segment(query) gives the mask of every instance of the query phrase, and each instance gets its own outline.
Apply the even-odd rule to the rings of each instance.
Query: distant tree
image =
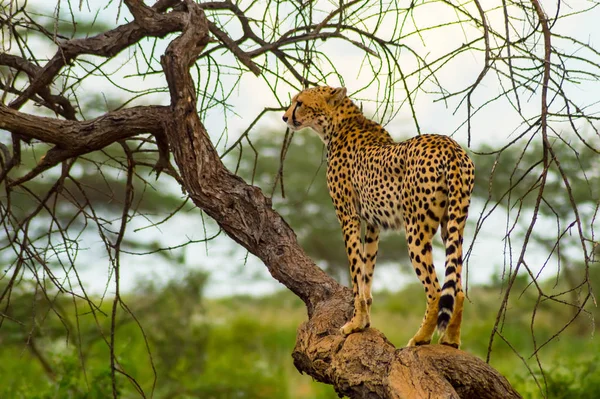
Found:
[[[583,140],[571,140],[567,135],[551,138],[552,152],[559,163],[550,163],[544,169],[543,160],[543,144],[536,141],[526,143],[522,146],[514,145],[497,152],[488,147],[480,148],[474,158],[480,172],[477,177],[479,187],[488,187],[487,192],[479,192],[479,200],[487,201],[475,228],[477,235],[485,219],[496,206],[506,209],[507,214],[512,215],[510,228],[521,233],[511,235],[523,239],[536,213],[553,228],[532,230],[528,238],[548,254],[544,262],[536,262],[535,268],[526,267],[531,283],[524,289],[537,291],[539,301],[532,310],[532,318],[535,319],[535,312],[544,300],[567,304],[573,316],[572,321],[577,320],[581,331],[589,332],[589,325],[584,318],[576,318],[583,312],[589,315],[598,315],[593,294],[591,274],[596,276],[600,269],[590,261],[597,258],[599,249],[598,242],[591,237],[585,244],[584,256],[579,255],[582,242],[581,237],[575,233],[579,227],[593,235],[594,225],[597,221],[600,198],[600,185],[593,183],[600,181],[600,170],[597,166],[598,154]],[[509,259],[502,274],[510,277],[502,281],[506,288],[505,305],[500,307],[497,322],[501,322],[500,318],[508,305],[508,294],[517,274]],[[536,284],[539,274],[551,269],[556,276],[552,290]],[[546,174],[545,188],[540,194],[540,172]],[[565,180],[569,184],[565,192]],[[560,330],[567,326],[556,326]],[[510,243],[506,247],[512,249]]]
[[[1,224],[6,236],[1,240],[4,267],[0,295],[0,327],[8,322],[35,328],[13,311],[12,294],[28,280],[46,301],[46,313],[62,317],[56,296],[68,295],[85,299],[86,310],[96,315],[98,308],[79,279],[80,250],[92,232],[101,241],[113,278],[114,290],[109,317],[110,327],[103,338],[109,353],[111,391],[115,398],[126,380],[141,397],[152,396],[155,387],[141,387],[115,352],[120,338],[115,332],[121,314],[135,318],[120,289],[123,254],[129,250],[128,233],[137,217],[147,217],[154,226],[169,222],[189,200],[216,222],[229,237],[262,260],[271,274],[305,302],[309,319],[299,328],[294,357],[295,367],[351,397],[519,397],[505,379],[487,365],[467,353],[433,345],[397,350],[374,328],[344,339],[337,331],[351,312],[351,293],[318,268],[299,246],[294,232],[272,207],[271,199],[223,166],[221,156],[253,151],[254,127],[266,115],[286,107],[290,93],[317,83],[345,84],[331,53],[357,51],[363,56],[352,96],[360,99],[376,87],[375,117],[386,124],[404,108],[411,117],[415,133],[421,133],[422,118],[414,105],[428,94],[463,114],[468,147],[473,137],[494,122],[476,119],[491,106],[500,104],[523,122],[520,128],[488,156],[499,156],[488,181],[490,201],[479,218],[480,225],[499,203],[507,210],[507,255],[506,285],[490,341],[504,338],[500,327],[517,277],[525,271],[538,291],[538,301],[553,300],[582,311],[591,296],[589,266],[597,260],[597,217],[599,205],[589,178],[576,188],[556,143],[563,142],[575,156],[581,145],[598,157],[597,99],[579,102],[572,86],[600,83],[600,52],[591,44],[562,31],[564,20],[598,12],[595,2],[566,10],[562,2],[541,4],[538,0],[515,3],[499,1],[483,6],[479,0],[462,4],[443,1],[256,2],[159,0],[150,6],[139,0],[110,1],[111,12],[91,2],[60,2],[48,13],[38,4],[13,0],[1,7],[2,28],[0,129],[5,130],[0,144]],[[582,299],[574,303],[539,288],[532,264],[540,262],[529,251],[534,237],[547,237],[547,227],[538,222],[544,214],[556,215],[554,243],[546,250],[551,267],[559,268],[559,251],[572,233],[578,248],[567,255],[581,260],[579,289]],[[228,128],[209,134],[203,122],[222,114],[221,125],[227,127],[236,110],[230,104],[239,92],[249,108],[258,94],[239,90],[242,76],[251,71],[271,93],[271,107],[265,108],[231,144]],[[533,158],[511,160],[510,189],[498,197],[494,189],[494,175],[504,152],[517,146]],[[153,203],[143,205],[142,198],[152,189],[160,197],[176,187],[188,195],[155,218],[147,214]],[[464,83],[456,79],[462,68],[463,55],[480,59],[480,69]],[[109,95],[102,106],[90,109],[89,93],[101,89]],[[444,39],[435,49],[428,40],[434,32]],[[581,206],[578,195],[590,191],[592,199]],[[111,13],[111,19],[98,24],[96,15]],[[152,169],[160,180],[151,183],[147,177]],[[535,356],[545,343],[536,344],[532,321]],[[78,19],[94,20],[79,30]],[[491,94],[480,89],[483,85],[497,89]],[[563,51],[566,45],[575,46],[578,51]],[[524,204],[532,205],[525,220]],[[80,316],[79,304],[69,310]],[[585,219],[582,207],[591,209]],[[567,326],[557,326],[557,336]],[[287,140],[280,153],[287,154]],[[77,326],[64,326],[77,333]],[[57,267],[65,277],[57,278]]]

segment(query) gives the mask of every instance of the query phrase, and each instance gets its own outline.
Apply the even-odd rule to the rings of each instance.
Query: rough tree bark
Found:
[[[181,182],[195,204],[213,218],[231,238],[262,260],[272,276],[301,298],[307,306],[308,320],[299,327],[293,359],[298,370],[334,387],[339,394],[357,398],[514,398],[521,397],[500,374],[480,359],[460,350],[438,345],[396,349],[382,333],[373,328],[344,338],[338,331],[352,313],[352,295],[350,290],[340,285],[315,265],[299,246],[294,233],[258,188],[247,184],[223,166],[196,111],[196,91],[189,69],[208,41],[211,27],[200,6],[191,0],[185,0],[185,6],[165,16],[159,12],[173,1],[160,1],[160,6],[148,7],[138,0],[125,0],[136,20],[122,29],[130,29],[130,37],[151,34],[163,35],[165,24],[182,33],[171,42],[161,60],[170,91],[171,107],[142,107],[110,113],[96,120],[82,122],[37,117],[17,111],[23,100],[8,108],[0,104],[0,128],[27,138],[36,138],[55,145],[56,156],[43,162],[45,169],[69,157],[93,151],[115,141],[136,135],[142,131],[157,134],[162,156],[167,156],[170,149],[181,175]],[[76,49],[96,46],[103,55],[113,54],[115,48],[109,46],[110,35],[105,35],[104,41],[79,43]],[[43,72],[23,94],[23,98],[38,92],[50,82]],[[54,70],[63,62],[52,59],[44,71]],[[169,161],[161,157],[162,168]],[[68,56],[74,56],[75,49]]]

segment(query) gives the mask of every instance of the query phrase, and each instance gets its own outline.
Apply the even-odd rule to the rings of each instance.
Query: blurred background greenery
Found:
[[[274,294],[207,298],[203,295],[209,276],[205,271],[185,268],[186,258],[175,251],[162,251],[157,253],[175,266],[180,264],[180,277],[166,281],[149,279],[124,294],[115,324],[115,354],[124,373],[117,376],[118,390],[123,398],[136,397],[139,390],[158,398],[298,398],[337,398],[333,389],[295,371],[291,357],[297,327],[307,316],[302,302],[284,289]],[[49,282],[44,293],[35,282],[24,280],[13,288],[9,301],[4,308],[0,339],[0,398],[104,398],[112,396],[109,349],[112,297],[90,294],[89,301],[60,292]],[[527,398],[538,398],[544,391],[549,398],[600,398],[600,341],[595,335],[600,313],[590,300],[581,314],[576,308],[553,301],[539,301],[537,289],[528,274],[521,274],[515,281],[508,309],[500,326],[503,339],[495,339],[491,348],[491,363]],[[280,169],[279,157],[281,144],[272,139],[276,133],[259,137],[254,144],[261,155],[255,165],[253,157],[227,160],[243,177],[273,194],[274,206],[297,232],[300,242],[316,262],[342,281],[346,281],[347,269],[341,236],[325,185],[322,144],[314,135],[298,134],[292,142],[283,167],[285,194],[273,184]],[[398,348],[405,344],[420,323],[425,304],[422,288],[415,280],[398,291],[382,291],[375,293],[372,326],[381,330]],[[506,281],[497,272],[488,284],[471,286],[463,326],[463,349],[485,359]],[[513,162],[496,162],[494,157],[473,154],[477,167],[476,201],[499,200],[509,186]],[[537,282],[546,293],[577,304],[583,291],[574,288],[584,271],[584,264],[569,258],[555,276]],[[572,175],[575,195],[581,204],[597,202],[598,192],[580,190],[594,166],[584,147],[579,149],[581,157],[562,164]],[[397,235],[386,235],[382,247],[382,267],[401,267],[412,277],[412,271],[405,257],[404,240]],[[163,214],[181,205],[177,195],[146,193],[138,201],[137,211]],[[80,182],[93,188],[97,208],[109,214],[120,209],[112,209],[104,186],[93,179],[93,171],[85,173],[89,160],[81,160]],[[569,218],[564,196],[547,199],[561,218]],[[151,242],[126,242],[126,249],[146,251],[158,246]],[[528,193],[516,187],[511,195],[522,197],[525,209],[533,205]],[[102,184],[119,191],[118,175],[107,174]],[[589,277],[599,292],[600,270],[594,263]],[[111,160],[119,158],[108,150],[94,162],[105,165]],[[538,359],[532,355],[536,348],[570,324],[563,332],[540,350]],[[567,161],[570,153],[557,142],[556,149]],[[43,182],[33,183],[28,188],[44,192]],[[56,207],[65,211],[56,216],[68,219],[69,207]],[[519,154],[506,152],[501,156],[514,160]],[[476,229],[477,214],[470,221],[469,229]],[[537,245],[545,245],[546,236],[537,238]],[[48,263],[57,269],[62,266],[55,260]],[[6,279],[0,283],[0,293],[6,289]],[[486,190],[493,175],[493,191]],[[230,283],[239,284],[233,276]]]
[[[180,236],[189,247],[170,248],[162,241],[126,237],[122,250],[134,253],[151,253],[138,258],[137,263],[167,263],[177,277],[151,276],[124,292],[115,320],[115,354],[118,361],[117,389],[121,398],[136,398],[141,391],[156,398],[249,399],[321,399],[338,397],[332,388],[295,371],[291,357],[297,326],[307,318],[303,304],[287,290],[249,296],[206,297],[210,279],[222,266],[218,260],[197,270],[192,253],[205,251],[205,244]],[[13,270],[9,266],[0,282],[0,398],[112,398],[109,344],[111,331],[112,287],[107,281],[105,292],[80,292],[94,282],[72,275],[93,267],[97,252],[76,246],[98,240],[98,232],[112,237],[123,206],[125,158],[120,145],[116,145],[78,159],[72,169],[73,179],[66,179],[63,196],[57,196],[53,209],[42,209],[29,226],[29,235],[38,239],[29,244],[45,254],[45,265],[19,273],[15,285],[8,281]],[[501,256],[472,260],[470,265],[496,271],[486,284],[470,285],[463,324],[463,349],[485,359],[491,349],[490,363],[506,376],[524,398],[600,398],[600,341],[595,334],[600,314],[592,297],[583,309],[561,303],[580,304],[587,298],[583,278],[591,280],[595,293],[600,291],[600,265],[592,262],[588,271],[577,253],[578,238],[567,234],[561,237],[561,250],[553,257],[551,270],[535,283],[523,269],[514,282],[508,307],[500,322],[500,335],[488,347],[507,281]],[[273,206],[294,229],[302,246],[317,264],[340,281],[347,282],[347,262],[339,227],[325,185],[325,150],[316,135],[297,132],[281,165],[282,131],[253,132],[251,146],[242,153],[232,152],[224,159],[229,167],[273,197]],[[531,212],[537,193],[541,148],[536,141],[511,146],[496,156],[487,146],[470,151],[477,167],[474,203],[479,209],[496,206],[506,214]],[[380,290],[374,294],[373,322],[398,348],[404,345],[419,326],[425,305],[423,293],[407,260],[405,241],[397,234],[383,235],[375,280],[383,278],[387,267],[401,269],[411,283],[394,290]],[[139,172],[133,180],[135,191],[133,213],[164,229],[163,238],[170,235],[185,220],[193,219],[198,229],[216,233],[219,229],[188,202],[177,184],[164,175],[157,181],[148,176],[156,158],[153,143],[140,140],[134,152]],[[594,223],[594,210],[600,199],[597,155],[582,145],[557,141],[552,145],[569,177],[584,226]],[[549,253],[556,243],[556,226],[575,219],[555,164],[551,165],[545,193],[561,193],[546,196],[539,213],[555,229],[533,233],[533,244]],[[12,191],[12,214],[16,224],[26,219],[55,181],[51,172]],[[91,117],[120,107],[129,100],[89,92],[80,99],[82,116]],[[49,17],[46,29],[59,29],[66,37],[81,37],[106,30],[110,26],[99,20],[89,23],[78,21],[76,33],[71,23],[57,24]],[[23,166],[11,174],[12,179],[30,169],[49,148],[40,143],[23,148]],[[71,247],[48,243],[58,232],[47,229],[55,223],[69,226]],[[0,237],[2,264],[15,265],[16,254],[9,251],[8,237]],[[482,227],[476,212],[469,219],[470,234]],[[96,210],[99,224],[92,223],[90,215],[82,215],[81,210]],[[229,275],[229,285],[249,283]],[[551,338],[550,342],[533,357],[534,351]],[[538,287],[554,300],[538,295]],[[519,227],[512,239],[522,238]],[[229,260],[243,265],[244,259]]]
[[[213,300],[201,297],[206,278],[203,273],[191,272],[162,287],[146,284],[124,298],[128,309],[118,317],[116,354],[120,364],[137,383],[132,384],[125,375],[118,378],[120,397],[137,397],[137,384],[148,394],[153,389],[155,398],[196,398],[215,399],[248,398],[264,399],[273,398],[338,398],[332,387],[316,382],[295,370],[291,356],[297,327],[306,317],[304,305],[288,291],[262,297],[239,296]],[[111,398],[108,346],[104,342],[110,329],[110,304],[105,302],[92,313],[79,301],[51,293],[55,311],[50,311],[47,297],[23,287],[13,294],[9,314],[17,323],[5,321],[0,338],[0,398]],[[579,318],[541,352],[540,360],[544,365],[544,374],[534,371],[549,398],[600,398],[600,341],[594,335],[599,313],[594,306],[591,311],[596,321],[590,315]],[[528,369],[536,370],[535,359],[527,357],[533,350],[531,334],[531,311],[537,297],[526,292],[510,307],[502,332],[511,346],[498,339],[494,341],[491,364],[503,374],[525,398],[541,398],[540,390]],[[412,284],[397,292],[378,292],[373,309],[373,326],[379,329],[397,346],[404,346],[420,322],[424,306],[420,284]],[[485,358],[493,322],[496,315],[501,282],[471,288],[463,329],[463,349]],[[537,309],[535,334],[538,344],[551,336],[573,316],[565,306],[547,305]],[[521,278],[516,288],[524,290],[528,283],[527,278]],[[600,281],[597,269],[593,281]],[[515,351],[526,356],[520,360]],[[558,289],[568,288],[561,282]]]

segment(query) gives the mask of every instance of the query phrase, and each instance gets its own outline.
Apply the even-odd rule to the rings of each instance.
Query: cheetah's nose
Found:
[[[288,117],[287,116],[283,116],[282,118],[284,122],[287,122],[288,121]]]

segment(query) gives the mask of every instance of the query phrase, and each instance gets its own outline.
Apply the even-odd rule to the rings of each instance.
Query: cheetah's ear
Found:
[[[342,87],[338,88],[332,89],[331,95],[328,101],[331,106],[334,107],[338,106],[344,99],[346,96],[347,90],[345,87]]]

